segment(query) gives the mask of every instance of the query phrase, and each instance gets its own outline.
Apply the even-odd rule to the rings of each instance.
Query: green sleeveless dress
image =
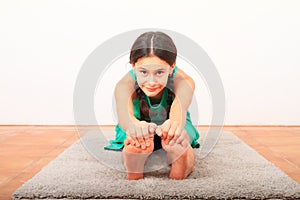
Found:
[[[168,89],[164,87],[162,98],[159,104],[153,105],[152,105],[150,100],[148,96],[144,95],[150,108],[150,112],[149,115],[151,119],[144,119],[145,121],[150,122],[156,123],[157,125],[161,125],[166,120],[166,108],[168,105],[167,101],[168,95]],[[123,149],[124,145],[124,141],[126,138],[126,131],[121,128],[118,124],[115,128],[116,133],[116,137],[115,140],[110,140],[110,145],[104,147],[104,149],[109,150],[121,151]],[[186,118],[186,123],[184,127],[191,139],[190,143],[193,148],[199,148],[200,146],[199,142],[198,141],[199,137],[199,133],[197,129],[193,126],[190,115],[190,111],[187,111]],[[134,115],[137,119],[141,119],[140,114],[140,100],[138,99],[134,99],[136,100],[133,100]],[[174,79],[176,75],[176,72],[178,68],[179,67],[175,66],[173,72],[172,78]],[[134,81],[136,81],[136,77],[133,70],[130,70],[130,73]]]

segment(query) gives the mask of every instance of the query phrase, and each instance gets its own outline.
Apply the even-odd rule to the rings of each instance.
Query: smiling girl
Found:
[[[167,153],[167,158],[172,167],[168,178],[175,179],[185,179],[194,169],[194,153],[192,148],[199,148],[199,134],[196,128],[192,125],[188,108],[191,102],[195,86],[193,79],[176,66],[177,49],[171,38],[163,32],[146,32],[138,37],[131,48],[130,57],[130,62],[132,68],[118,83],[115,88],[115,95],[118,119],[118,124],[116,127],[116,139],[110,141],[110,145],[105,147],[105,149],[112,150],[122,150],[123,163],[127,171],[126,179],[131,180],[135,180],[143,178],[144,165],[148,156],[154,151],[163,148]]]

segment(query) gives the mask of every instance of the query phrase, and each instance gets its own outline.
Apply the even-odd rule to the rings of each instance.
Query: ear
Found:
[[[168,75],[172,75],[174,68],[176,64],[176,62],[175,62],[169,67],[171,67],[170,74]]]

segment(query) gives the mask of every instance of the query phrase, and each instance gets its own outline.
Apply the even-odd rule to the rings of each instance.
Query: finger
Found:
[[[181,133],[186,130],[182,130],[184,129],[182,128],[179,126],[178,126],[175,132],[174,136],[174,140],[178,140],[176,139],[179,138],[182,134]]]
[[[129,129],[127,130],[126,131],[126,138],[130,139],[128,138],[130,138],[132,142],[130,143],[134,145],[135,144],[138,142],[135,135],[135,131],[133,129]]]
[[[175,133],[175,132],[178,127],[178,122],[174,121],[172,123],[171,121],[171,126],[168,132],[167,140],[168,139],[170,140],[174,137]]]
[[[139,145],[136,145],[136,147],[142,147],[140,148],[145,149],[146,148],[144,138],[142,133],[142,129],[139,127],[136,128],[137,138]]]
[[[168,120],[170,119],[166,120],[162,126],[163,127],[162,130],[162,138],[165,139],[167,138],[168,133],[171,126],[170,120]]]
[[[158,126],[155,131],[157,135],[161,137],[162,135],[162,130],[161,126]]]
[[[176,143],[180,144],[177,142],[176,142],[181,135],[184,135],[183,132],[184,131],[186,130],[182,130],[180,127],[176,127],[178,128],[175,130],[174,136],[170,143],[172,145]]]
[[[141,129],[144,141],[145,141],[145,144],[147,147],[150,146],[150,142],[149,135],[148,126],[144,126],[142,127],[141,128]]]
[[[187,147],[188,147],[189,143],[185,138],[181,143],[182,146]]]
[[[143,140],[145,143],[145,148],[150,146],[149,132],[148,128],[149,130],[148,126],[149,128],[149,123],[148,123],[145,121],[141,121],[140,123],[140,127],[142,134]],[[143,150],[144,148],[144,147],[141,143],[142,147]]]
[[[132,138],[128,135],[126,135],[126,138],[124,142],[124,145],[129,145],[133,143],[133,142]]]
[[[167,120],[162,124],[162,128],[163,132],[168,132],[171,126],[171,120],[169,119]]]
[[[144,126],[142,126],[141,129],[143,137],[145,140],[148,140],[149,138],[148,125]]]
[[[183,134],[179,136],[176,141],[173,141],[178,144],[182,144],[182,143],[185,139],[185,138],[184,134]]]
[[[157,128],[157,125],[154,123],[150,123],[149,126],[149,131],[150,135],[154,135]]]
[[[124,141],[124,145],[129,145],[130,143],[129,139],[127,139]]]

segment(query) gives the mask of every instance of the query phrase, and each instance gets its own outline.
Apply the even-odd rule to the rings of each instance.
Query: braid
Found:
[[[144,93],[138,85],[136,81],[135,83],[135,86],[137,97],[140,101],[140,120],[146,120],[146,118],[149,119],[149,112],[150,108],[145,98]]]
[[[174,74],[170,75],[169,74],[167,85],[168,92],[167,105],[168,105],[166,109],[167,113],[167,119],[169,119],[169,116],[171,105],[175,97],[174,88],[174,81],[172,77],[173,75]]]

